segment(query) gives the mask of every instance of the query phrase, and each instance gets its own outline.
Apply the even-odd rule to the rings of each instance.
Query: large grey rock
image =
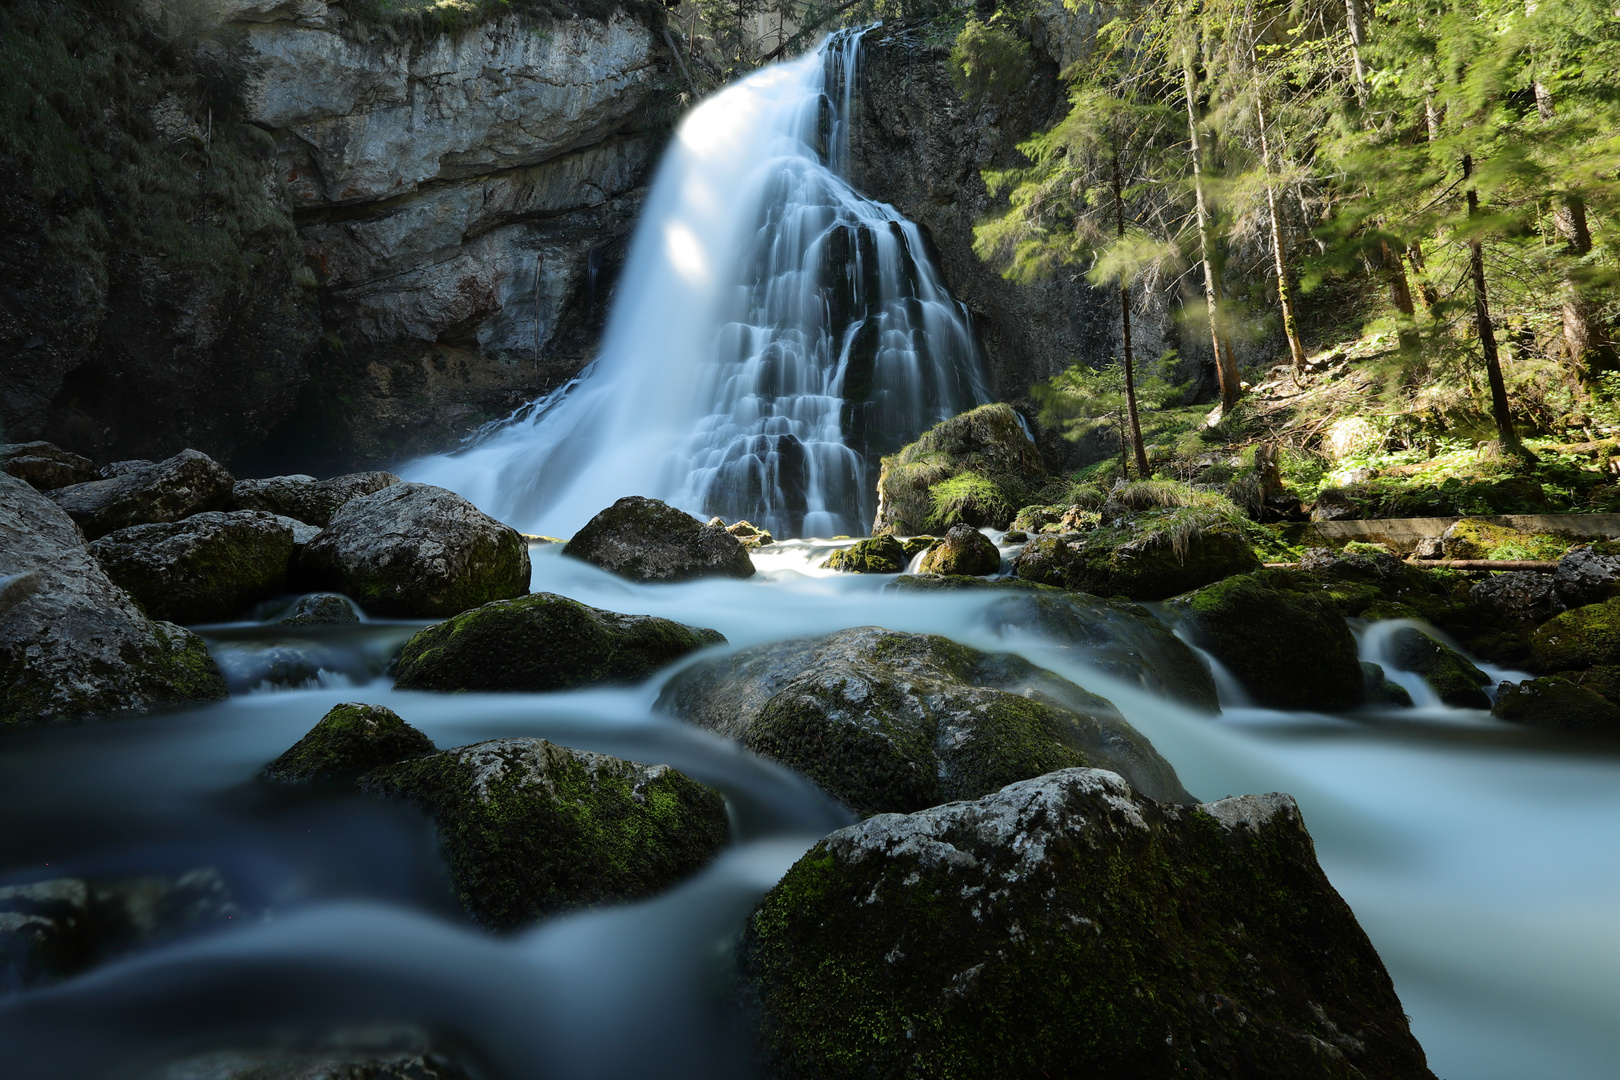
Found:
[[[134,525],[173,522],[204,511],[228,508],[232,498],[233,479],[227,470],[205,454],[190,449],[163,461],[138,467],[106,479],[76,484],[50,491],[47,496],[65,511],[92,541],[112,531]]]
[[[1559,561],[1553,580],[1558,596],[1566,606],[1572,607],[1599,602],[1613,595],[1620,583],[1620,553],[1615,552],[1616,545],[1607,542],[1599,545],[1587,544],[1570,549]]]
[[[295,519],[312,526],[325,527],[336,510],[352,499],[372,493],[400,482],[400,478],[392,473],[375,471],[342,475],[323,480],[302,474],[260,479],[237,480],[232,491],[237,508],[263,511]]]
[[[699,870],[729,841],[729,826],[722,797],[667,766],[639,764],[601,754],[563,747],[535,737],[493,740],[408,760],[368,772],[359,782],[366,790],[405,797],[433,814],[458,896],[471,915],[495,929],[510,929],[560,908],[646,898]]]
[[[910,815],[884,814],[833,833],[810,850],[765,898],[748,923],[738,953],[745,998],[758,1022],[762,1074],[785,1080],[872,1077],[1121,1078],[1125,1080],[1334,1077],[1433,1080],[1388,974],[1350,909],[1323,874],[1293,798],[1280,794],[1240,796],[1191,807],[1154,802],[1108,771],[1068,769],[1006,787],[978,801],[953,803]]]
[[[527,594],[530,569],[527,546],[518,532],[482,513],[467,500],[445,489],[419,483],[399,483],[349,501],[338,509],[327,528],[305,549],[299,565],[309,583],[344,593],[372,614],[401,617],[441,618],[493,601]]]
[[[201,639],[174,624],[150,621],[123,590],[115,587],[91,555],[78,530],[62,510],[26,484],[7,475],[0,475],[0,724],[62,722],[93,714],[147,709],[161,704],[224,697],[225,683]]]
[[[140,602],[149,616],[180,623],[218,622],[240,616],[250,605],[283,592],[295,547],[293,530],[272,514],[254,510],[229,512],[209,511],[176,522],[133,526],[113,532],[92,543],[90,550],[112,581]]]
[[[564,547],[563,553],[639,582],[679,582],[705,577],[749,578],[755,571],[747,549],[722,526],[707,524],[656,499],[633,496],[622,498],[590,520]]]
[[[823,636],[757,646],[688,667],[670,679],[657,704],[682,719],[739,741],[746,748],[799,770],[859,813],[908,812],[954,799],[977,798],[1013,781],[1080,764],[1118,770],[1142,791],[1170,801],[1191,801],[1172,768],[1108,701],[1012,655],[983,653],[941,637],[862,627]]]
[[[1538,623],[1543,622],[1564,610],[1566,606],[1563,595],[1556,586],[1555,575],[1528,571],[1514,571],[1495,575],[1473,585],[1468,598],[1487,611],[1512,621]]]
[[[553,593],[537,593],[484,605],[422,630],[405,644],[399,658],[395,683],[399,689],[546,692],[603,683],[635,683],[698,649],[726,643],[717,631],[689,626],[656,616],[623,614],[595,608]]]
[[[100,478],[95,465],[88,459],[43,440],[0,446],[0,467],[5,472],[28,483],[38,490],[50,490]]]

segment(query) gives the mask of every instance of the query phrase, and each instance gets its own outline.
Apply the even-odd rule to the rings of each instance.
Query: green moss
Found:
[[[941,422],[896,454],[883,459],[879,483],[881,507],[879,524],[904,532],[930,528],[944,529],[956,523],[1005,528],[1017,507],[1028,503],[1056,501],[1070,486],[1047,475],[1037,449],[1024,434],[1014,410],[1002,403],[982,406]]]
[[[943,541],[930,548],[921,561],[921,572],[946,575],[989,575],[997,572],[1001,564],[1001,555],[995,544],[981,533],[965,526],[954,526]]]
[[[1574,671],[1598,665],[1620,665],[1620,597],[1597,604],[1588,605],[1560,613],[1537,629],[1531,637],[1532,654],[1539,669],[1546,672]]]
[[[928,490],[931,509],[926,525],[935,529],[947,529],[954,524],[963,523],[977,527],[982,526],[1005,528],[1015,512],[1013,503],[1006,492],[994,482],[975,472],[967,471],[958,474],[950,479],[933,485]]]
[[[1541,677],[1511,686],[1501,693],[1492,709],[1493,715],[1506,720],[1533,725],[1571,730],[1620,731],[1620,708],[1588,688],[1564,678]]]
[[[1532,560],[1551,561],[1559,559],[1572,546],[1572,542],[1555,536],[1523,532],[1477,519],[1463,519],[1449,528],[1442,542],[1446,557],[1459,559],[1514,560]]]
[[[905,545],[890,535],[882,535],[858,542],[850,547],[836,550],[821,564],[822,568],[857,573],[899,573],[904,570],[908,559]]]
[[[359,783],[368,790],[405,797],[434,815],[457,895],[474,918],[497,930],[513,929],[562,908],[644,898],[699,870],[728,842],[729,829],[723,800],[714,792],[664,765],[650,768],[614,758],[567,749],[539,739],[503,739],[389,765],[366,774]]]
[[[420,631],[405,644],[398,663],[396,684],[400,689],[544,692],[597,684],[637,682],[695,650],[726,642],[720,633],[651,616],[625,615],[594,608],[555,594],[537,593],[515,599],[486,604]]]
[[[285,783],[303,783],[326,780],[348,780],[376,767],[435,752],[434,742],[386,707],[357,703],[346,703],[335,706],[300,740],[265,768],[264,774],[267,779]]]

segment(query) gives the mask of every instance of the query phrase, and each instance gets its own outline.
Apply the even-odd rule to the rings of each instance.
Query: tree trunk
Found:
[[[1471,236],[1468,242],[1474,298],[1476,331],[1482,347],[1491,397],[1493,417],[1503,449],[1522,453],[1522,447],[1514,430],[1493,326],[1489,312],[1484,271],[1482,241],[1476,236]],[[1475,218],[1478,213],[1477,190],[1470,184],[1466,191],[1468,218]],[[1463,178],[1466,182],[1473,174],[1472,155],[1464,154],[1462,161]]]
[[[1149,478],[1149,466],[1141,430],[1134,380],[1134,361],[1130,311],[1130,289],[1127,277],[1121,273],[1119,291],[1122,327],[1124,381],[1132,444],[1140,479]],[[1123,240],[1126,235],[1120,163],[1117,148],[1112,160],[1112,185],[1115,202],[1118,237]]]
[[[1347,20],[1350,37],[1358,103],[1365,104],[1367,79],[1362,53],[1365,45],[1364,30],[1360,0],[1346,0]]]
[[[1189,128],[1196,211],[1206,298],[1223,414],[1235,407],[1242,390],[1235,360],[1221,326],[1221,285],[1215,257],[1213,230],[1202,178],[1202,148],[1198,125],[1194,86],[1194,77],[1190,44],[1183,43],[1183,68],[1185,99]]]
[[[1256,110],[1263,165],[1266,177],[1266,192],[1270,223],[1273,239],[1273,251],[1279,303],[1282,315],[1284,332],[1289,346],[1293,369],[1296,379],[1304,373],[1305,353],[1297,331],[1295,316],[1291,299],[1285,258],[1283,238],[1272,173],[1263,96],[1256,94]]]

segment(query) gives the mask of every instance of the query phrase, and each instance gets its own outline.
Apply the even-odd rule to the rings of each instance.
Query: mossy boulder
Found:
[[[306,735],[264,769],[264,777],[277,782],[296,784],[313,782],[350,780],[374,768],[431,753],[437,750],[431,740],[387,707],[357,703],[334,705]]]
[[[100,478],[97,468],[90,460],[44,441],[33,441],[0,446],[0,470],[29,484],[37,490],[52,490],[74,484],[93,481]]]
[[[1477,518],[1464,518],[1449,526],[1441,538],[1441,548],[1445,558],[1471,560],[1510,559],[1517,560],[1557,560],[1571,547],[1569,542],[1554,536],[1524,532]]]
[[[299,598],[274,621],[278,626],[332,626],[358,623],[361,619],[352,601],[340,594],[330,593],[312,593]]]
[[[1161,600],[1236,575],[1259,569],[1261,564],[1239,529],[1229,521],[1217,519],[1194,522],[1183,532],[1163,518],[1126,527],[1102,529],[1070,539],[1044,535],[1031,540],[1014,562],[1013,570],[1020,578],[1104,596],[1122,596],[1137,600]]]
[[[967,525],[954,525],[947,533],[944,539],[927,550],[920,565],[921,572],[945,575],[982,576],[996,573],[1000,569],[1001,555],[995,544],[974,527]]]
[[[492,929],[510,930],[563,908],[644,899],[705,867],[729,840],[729,825],[722,797],[665,765],[649,766],[531,738],[507,738],[488,741],[388,765],[365,774],[358,783],[365,790],[402,797],[425,809],[435,820],[456,893],[469,913]]]
[[[638,682],[693,651],[726,642],[720,633],[652,616],[622,614],[595,608],[553,593],[539,593],[485,605],[424,629],[407,641],[399,657],[396,682],[397,688],[445,691],[552,691],[604,683]]]
[[[1140,789],[1169,800],[1189,799],[1171,767],[1108,701],[1012,655],[984,653],[941,637],[862,627],[818,637],[758,646],[695,664],[671,678],[658,705],[689,722],[734,739],[750,750],[800,771],[859,813],[907,812],[954,799],[979,797],[1015,780],[1081,764],[1116,769]]]
[[[1275,793],[1183,807],[1146,799],[1108,771],[1069,769],[1014,784],[978,801],[953,803],[910,815],[881,815],[829,835],[795,864],[749,918],[737,952],[744,997],[757,1021],[761,1074],[785,1080],[855,1078],[1196,1078],[1376,1077],[1433,1080],[1386,970],[1353,914],[1323,874],[1293,798]]]
[[[1531,636],[1532,655],[1539,670],[1549,672],[1579,670],[1598,665],[1620,665],[1620,598],[1576,608],[1557,615],[1538,628]]]
[[[233,497],[237,508],[260,510],[295,519],[310,525],[324,528],[338,509],[353,499],[368,495],[401,482],[398,476],[383,470],[340,475],[324,480],[301,474],[259,479],[237,480],[233,488]]]
[[[913,533],[960,524],[1006,528],[1018,507],[1036,501],[1036,496],[1054,485],[1034,444],[1030,441],[1011,406],[991,403],[941,422],[895,454],[882,459],[878,487],[879,500],[873,531]]]
[[[308,544],[300,558],[300,569],[309,585],[344,593],[370,614],[406,618],[442,618],[496,600],[527,594],[531,567],[527,545],[517,531],[484,514],[462,497],[443,488],[417,483],[397,483],[344,503],[334,514],[327,528]]]
[[[232,501],[233,478],[225,468],[199,451],[187,450],[161,462],[135,462],[126,470],[116,470],[109,478],[70,485],[49,491],[47,496],[67,513],[91,540],[132,525],[173,522],[204,511],[229,509]]]
[[[1484,709],[1491,708],[1490,699],[1483,688],[1490,684],[1490,677],[1466,658],[1436,638],[1414,627],[1404,627],[1395,631],[1387,645],[1387,657],[1398,669],[1419,674],[1435,692],[1443,703],[1454,707]]]
[[[1388,678],[1383,667],[1375,663],[1363,661],[1361,665],[1363,671],[1367,705],[1376,706],[1409,708],[1414,704],[1409,692],[1403,687]]]
[[[146,710],[164,704],[224,698],[228,689],[203,640],[175,624],[148,619],[126,592],[115,586],[90,553],[74,524],[60,508],[21,480],[0,473],[0,723],[65,723],[88,715]]]
[[[1317,597],[1269,588],[1248,574],[1210,585],[1172,601],[1169,609],[1184,622],[1190,639],[1222,663],[1260,706],[1279,709],[1345,710],[1361,705],[1366,693],[1355,640],[1340,613]]]
[[[632,496],[623,498],[591,519],[565,546],[562,553],[638,582],[669,583],[708,577],[748,578],[756,572],[745,546],[722,526],[702,523],[690,515],[655,499]]]
[[[908,559],[904,545],[892,535],[884,534],[860,541],[846,548],[837,549],[821,564],[822,568],[855,573],[873,573],[896,574],[905,570]]]
[[[272,514],[258,511],[208,511],[171,523],[140,525],[114,531],[92,543],[90,550],[110,578],[142,604],[149,616],[181,623],[216,622],[240,616],[250,605],[283,592],[295,548],[293,531]]]
[[[1505,720],[1537,726],[1571,730],[1620,732],[1620,707],[1591,690],[1568,679],[1548,676],[1504,686],[1492,708],[1493,715]]]

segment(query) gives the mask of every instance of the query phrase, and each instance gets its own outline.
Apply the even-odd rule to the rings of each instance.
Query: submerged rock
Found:
[[[1377,706],[1410,708],[1414,704],[1410,694],[1406,689],[1388,678],[1383,667],[1379,664],[1362,661],[1361,666],[1364,675],[1365,703],[1370,706]]]
[[[434,742],[387,707],[357,703],[334,705],[306,735],[264,769],[263,775],[270,780],[289,784],[352,779],[375,768],[436,752]]]
[[[1006,528],[1018,508],[1052,483],[1037,448],[1029,439],[1010,405],[987,404],[939,423],[896,454],[882,459],[878,488],[879,500],[873,530],[909,533],[961,524]]]
[[[796,863],[750,917],[738,951],[744,996],[758,1020],[762,1074],[789,1080],[802,1077],[1205,1078],[1389,1077],[1433,1080],[1386,970],[1352,913],[1323,874],[1293,798],[1279,794],[1237,797],[1190,807],[1145,799],[1111,772],[1071,768],[1006,787],[987,797],[906,815],[883,814],[829,835]]]
[[[349,595],[371,614],[408,618],[441,618],[496,600],[527,594],[531,565],[527,545],[518,532],[488,516],[460,496],[445,489],[419,483],[397,483],[346,502],[334,514],[328,527],[305,549],[299,565],[309,583]]]
[[[1514,684],[1503,683],[1491,711],[1497,718],[1537,726],[1573,730],[1620,732],[1620,707],[1584,686],[1564,678],[1549,676]]]
[[[652,616],[622,614],[595,608],[552,593],[539,593],[484,605],[422,630],[406,643],[399,659],[395,686],[402,689],[543,692],[604,683],[637,682],[693,651],[726,642],[720,633]]]
[[[237,508],[260,510],[295,519],[310,525],[324,528],[338,509],[353,499],[370,494],[401,482],[399,477],[389,472],[372,471],[342,475],[325,480],[302,474],[236,481],[233,492]]]
[[[0,474],[0,724],[61,722],[93,714],[147,709],[163,704],[225,697],[226,685],[202,640],[177,625],[149,620],[124,591],[114,585],[91,555],[78,530],[62,510],[22,481]]]
[[[100,475],[96,467],[89,459],[62,449],[44,440],[0,446],[0,470],[29,484],[37,490],[51,490],[98,479]]]
[[[213,1051],[176,1061],[153,1073],[143,1074],[143,1080],[473,1080],[486,1074],[465,1069],[456,1054],[438,1045],[431,1033],[419,1029],[390,1027],[369,1026],[353,1031],[340,1032],[309,1048],[279,1047]]]
[[[1399,669],[1419,674],[1436,693],[1444,704],[1461,708],[1490,709],[1492,703],[1483,688],[1490,685],[1490,677],[1466,658],[1432,636],[1414,627],[1402,627],[1392,635],[1389,644],[1389,658]]]
[[[886,534],[860,541],[849,547],[836,550],[821,564],[822,568],[857,573],[873,573],[896,574],[905,570],[908,559],[904,545],[893,536]]]
[[[1138,600],[1160,600],[1236,575],[1259,569],[1261,564],[1237,528],[1226,521],[1204,522],[1182,534],[1145,526],[1103,529],[1071,539],[1044,535],[1031,540],[1014,562],[1013,571],[1023,579],[1104,596],[1121,596]]]
[[[922,572],[949,575],[982,576],[996,573],[1000,569],[1001,556],[994,543],[975,528],[967,525],[956,525],[949,530],[943,540],[929,549],[923,558],[920,568]]]
[[[280,617],[275,620],[277,625],[286,626],[340,625],[359,623],[360,618],[354,604],[347,597],[334,593],[313,593],[300,598]]]
[[[595,753],[562,747],[538,738],[509,738],[488,741],[385,766],[364,775],[359,783],[367,790],[407,798],[434,816],[458,897],[473,916],[493,929],[512,929],[561,908],[640,899],[655,894],[705,866],[729,840],[725,804],[719,795],[665,765],[647,766]]]
[[[705,523],[656,499],[632,496],[623,498],[596,516],[568,542],[562,553],[640,582],[680,582],[706,577],[748,578],[755,572],[746,547],[722,527]]]
[[[1172,601],[1169,609],[1183,620],[1193,644],[1207,650],[1239,680],[1258,705],[1270,708],[1340,710],[1352,708],[1364,702],[1365,687],[1355,639],[1343,619],[1331,604],[1315,596],[1270,589],[1251,576],[1243,575],[1213,584]]]
[[[171,523],[139,525],[115,531],[92,543],[90,550],[111,579],[141,603],[150,616],[180,623],[219,622],[239,615],[252,604],[283,592],[295,548],[292,530],[271,514],[258,511],[209,511]]]
[[[209,456],[194,450],[186,450],[159,463],[136,463],[134,467],[105,479],[70,485],[49,492],[49,498],[64,510],[92,541],[115,530],[135,525],[173,522],[204,511],[229,509],[232,499],[232,476]]]
[[[1172,768],[1108,701],[1013,655],[983,653],[941,637],[862,627],[818,637],[758,646],[694,665],[672,677],[657,704],[689,722],[739,741],[747,749],[800,771],[859,813],[907,812],[954,799],[975,798],[1016,780],[1082,764],[1116,769],[1140,789],[1167,800],[1189,800]]]

